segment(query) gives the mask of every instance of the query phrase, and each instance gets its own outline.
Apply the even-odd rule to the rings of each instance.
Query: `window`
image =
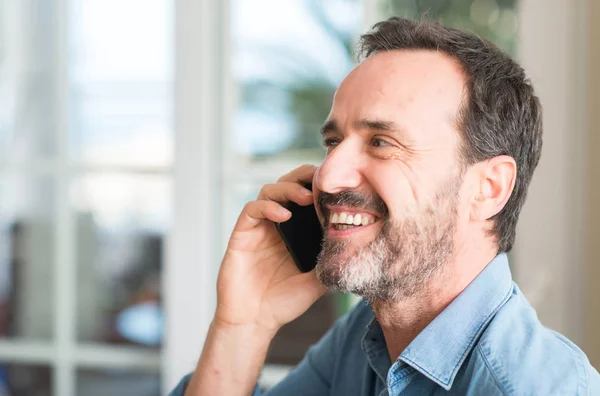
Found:
[[[0,255],[0,385],[3,395],[112,395],[125,388],[133,395],[160,395],[160,349],[164,330],[161,285],[163,239],[171,223],[172,105],[171,2],[163,0],[76,0],[54,1],[30,0],[0,3],[1,54],[0,77]]]

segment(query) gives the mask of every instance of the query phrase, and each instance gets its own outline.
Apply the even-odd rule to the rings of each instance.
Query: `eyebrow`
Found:
[[[375,119],[360,119],[353,125],[357,129],[365,129],[386,132],[402,132],[403,130],[399,125],[392,121],[381,120]],[[324,135],[329,132],[333,132],[340,133],[340,128],[335,120],[328,120],[320,129],[321,135]]]

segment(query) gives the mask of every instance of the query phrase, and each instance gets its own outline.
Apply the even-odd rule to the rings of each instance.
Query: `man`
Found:
[[[303,166],[262,189],[257,200],[246,205],[233,232],[218,276],[218,305],[197,368],[171,394],[175,395],[250,395],[254,389],[269,343],[279,328],[299,316],[328,289],[355,293],[366,300],[337,322],[286,379],[266,393],[270,395],[600,395],[600,377],[580,349],[564,337],[542,326],[534,311],[511,278],[506,254],[514,244],[516,222],[542,148],[541,105],[521,67],[495,46],[467,32],[446,28],[437,23],[393,18],[378,24],[362,38],[359,47],[364,59],[339,86],[329,117],[322,129],[327,155],[320,167]],[[299,274],[272,222],[288,221],[290,214],[282,205],[289,200],[305,206],[314,203],[326,234],[315,272]],[[301,183],[313,181],[313,193],[302,188]]]

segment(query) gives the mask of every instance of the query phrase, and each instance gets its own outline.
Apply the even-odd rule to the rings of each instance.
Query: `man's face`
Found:
[[[464,171],[458,152],[460,137],[456,127],[465,81],[457,63],[447,56],[431,51],[392,51],[374,55],[363,62],[342,82],[335,96],[332,109],[323,129],[324,139],[328,152],[313,181],[316,207],[325,229],[324,246],[317,265],[317,276],[326,286],[343,291],[355,293],[371,300],[393,300],[418,294],[431,279],[443,273],[444,265],[454,255],[456,239],[464,222],[460,194]]]

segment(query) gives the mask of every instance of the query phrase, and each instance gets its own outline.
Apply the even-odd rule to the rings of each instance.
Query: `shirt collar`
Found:
[[[486,326],[509,298],[513,288],[513,284],[506,254],[501,253],[469,284],[466,289],[417,336],[402,353],[399,358],[445,389],[449,390],[460,368]]]
[[[386,382],[387,374],[390,367],[391,363],[382,329],[379,325],[374,316],[373,317],[369,324],[367,325],[365,333],[362,339],[361,346],[364,353],[366,354],[368,362],[373,370],[384,383]],[[371,313],[373,315],[372,310]]]

